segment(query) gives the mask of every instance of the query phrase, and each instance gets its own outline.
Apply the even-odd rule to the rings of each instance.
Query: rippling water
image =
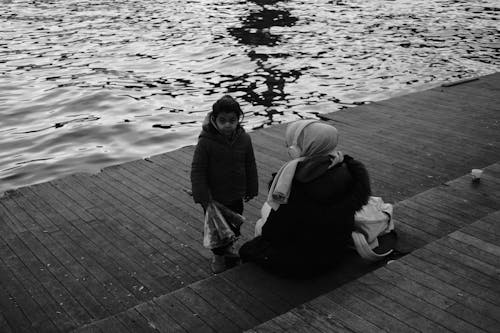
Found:
[[[246,113],[246,128],[250,130],[277,123],[334,111],[353,105],[387,98],[392,95],[428,88],[443,81],[492,73],[500,69],[499,1],[419,0],[292,0],[286,1],[264,0],[141,0],[137,1],[113,0],[1,0],[0,5],[0,191],[48,180],[73,172],[95,172],[105,166],[152,155],[195,143],[203,117],[217,98],[228,92],[237,97]]]

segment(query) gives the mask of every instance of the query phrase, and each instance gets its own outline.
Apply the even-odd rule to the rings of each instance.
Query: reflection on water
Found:
[[[270,32],[272,27],[291,27],[297,22],[297,18],[291,15],[289,11],[284,9],[270,9],[267,5],[276,4],[283,1],[251,1],[259,5],[242,18],[240,26],[228,28],[228,33],[232,36],[241,44],[251,46],[246,54],[256,67],[252,72],[237,76],[231,78],[232,84],[228,86],[228,92],[240,95],[243,100],[253,105],[259,105],[264,107],[263,112],[253,114],[268,117],[265,121],[261,120],[260,126],[252,126],[255,128],[274,123],[273,118],[274,114],[284,115],[283,111],[276,111],[275,106],[279,104],[285,105],[288,95],[285,91],[285,84],[297,81],[301,74],[301,68],[283,70],[273,65],[273,59],[281,63],[291,56],[286,53],[263,52],[259,53],[254,49],[259,46],[266,46],[271,47],[286,43],[282,35]],[[260,80],[255,82],[256,73]],[[242,96],[240,92],[246,92]]]
[[[94,172],[105,166],[164,152],[195,142],[204,115],[216,99],[228,92],[240,99],[246,115],[246,128],[250,130],[277,123],[338,110],[342,108],[426,88],[445,80],[488,74],[499,70],[500,47],[498,22],[500,7],[496,0],[475,1],[377,0],[263,0],[245,1],[223,0],[142,0],[138,1],[110,0],[63,0],[41,1],[13,0],[0,2],[0,191],[51,179],[69,173],[85,171]]]

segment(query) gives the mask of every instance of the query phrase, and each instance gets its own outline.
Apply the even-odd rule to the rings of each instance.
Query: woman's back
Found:
[[[370,194],[368,175],[363,165],[346,155],[343,162],[329,170],[325,164],[326,159],[316,159],[299,164],[292,186],[292,190],[287,204],[280,206],[278,210],[272,212],[263,228],[262,236],[282,248],[294,248],[301,247],[304,253],[319,251],[340,249],[344,247],[349,240],[353,225],[354,213],[366,203]]]

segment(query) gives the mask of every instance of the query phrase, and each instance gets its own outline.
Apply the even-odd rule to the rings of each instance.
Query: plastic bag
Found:
[[[241,226],[246,220],[243,216],[231,210],[222,204],[216,201],[213,201],[213,203],[219,210],[225,220],[231,229],[234,233],[236,237],[240,237],[240,228]]]
[[[203,244],[207,249],[212,249],[228,245],[234,242],[240,234],[240,226],[245,220],[241,215],[234,212],[218,202],[212,201],[208,205],[205,213],[204,226],[204,233]]]

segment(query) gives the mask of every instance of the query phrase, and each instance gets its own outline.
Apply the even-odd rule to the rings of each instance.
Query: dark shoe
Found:
[[[211,262],[211,267],[212,271],[214,274],[218,274],[224,271],[228,268],[226,265],[226,259],[224,255],[214,255]]]
[[[226,259],[226,265],[229,269],[230,268],[237,266],[240,262],[240,258],[238,254],[236,252],[235,254],[234,244],[233,244],[225,248],[224,255]]]
[[[237,266],[240,262],[240,258],[237,254],[233,253],[228,253],[224,255],[225,257],[225,263],[227,268],[231,268]]]

